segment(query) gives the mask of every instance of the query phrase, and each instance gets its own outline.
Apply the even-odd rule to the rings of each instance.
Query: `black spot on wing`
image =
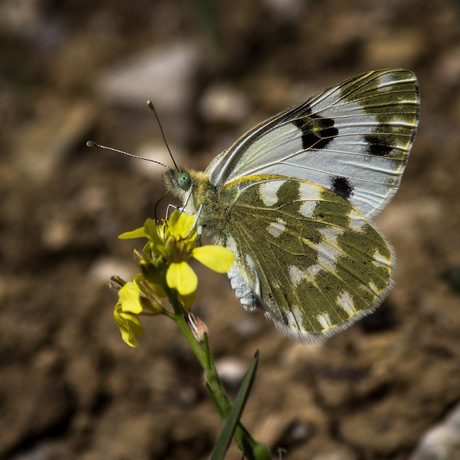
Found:
[[[334,176],[331,181],[331,187],[332,191],[346,200],[353,194],[353,187],[347,178],[340,176]]]
[[[381,136],[373,134],[363,136],[367,144],[367,153],[374,156],[388,156],[393,150],[392,146],[387,143]]]
[[[338,134],[338,129],[334,127],[334,119],[322,117],[314,114],[309,114],[293,120],[292,123],[302,132],[302,145],[303,149],[307,149],[311,147],[318,149],[324,149]]]

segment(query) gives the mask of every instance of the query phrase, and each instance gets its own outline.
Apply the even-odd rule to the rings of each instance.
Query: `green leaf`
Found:
[[[228,449],[243,411],[254,381],[259,358],[259,352],[256,352],[255,356],[251,365],[246,374],[242,384],[238,393],[231,411],[227,419],[211,456],[211,460],[222,460],[224,457]],[[250,459],[249,453],[245,452],[245,453]]]

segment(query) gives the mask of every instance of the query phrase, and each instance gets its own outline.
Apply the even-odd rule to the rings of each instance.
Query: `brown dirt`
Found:
[[[243,421],[256,438],[287,450],[282,459],[406,459],[426,430],[439,422],[460,398],[460,298],[439,275],[447,269],[460,265],[460,206],[458,180],[460,176],[460,14],[456,1],[393,0],[381,2],[330,0],[305,3],[292,19],[272,12],[264,2],[223,1],[220,30],[226,39],[226,59],[216,60],[189,3],[168,0],[128,2],[30,2],[31,13],[17,25],[5,12],[16,2],[5,2],[0,20],[0,148],[0,300],[0,459],[207,459],[219,432],[219,419],[202,385],[201,370],[173,324],[163,317],[144,322],[146,331],[137,350],[123,344],[111,314],[116,297],[96,275],[103,261],[131,262],[132,242],[118,241],[117,234],[140,226],[164,191],[160,182],[140,174],[134,161],[84,147],[88,137],[130,151],[160,135],[148,110],[126,109],[97,98],[95,82],[108,66],[149,47],[198,39],[206,50],[193,83],[191,104],[184,105],[181,122],[186,124],[178,147],[188,153],[187,166],[206,166],[218,147],[230,142],[252,124],[293,103],[293,87],[305,97],[357,73],[375,68],[406,66],[418,74],[422,96],[421,127],[399,193],[376,222],[395,246],[399,260],[395,289],[376,314],[320,345],[303,346],[285,339],[260,315],[243,312],[224,277],[200,269],[199,314],[207,322],[216,359],[232,356],[248,365],[257,348],[262,355],[256,381]],[[209,86],[223,81],[243,94],[251,108],[248,117],[236,124],[207,120],[198,110],[200,98]],[[164,130],[175,132],[175,119],[166,117]],[[241,458],[234,447],[227,458]]]

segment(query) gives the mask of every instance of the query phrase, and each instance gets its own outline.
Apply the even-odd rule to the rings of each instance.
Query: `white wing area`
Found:
[[[415,134],[418,121],[419,96],[415,77],[412,72],[404,70],[382,70],[368,73],[355,77],[269,119],[251,130],[211,163],[206,172],[210,175],[211,182],[217,185],[249,175],[274,174],[307,180],[327,188],[341,195],[368,217],[372,217],[382,210],[397,190]]]

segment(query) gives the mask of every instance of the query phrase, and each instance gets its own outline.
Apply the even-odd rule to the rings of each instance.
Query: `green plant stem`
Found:
[[[213,401],[215,406],[219,413],[223,425],[228,417],[232,408],[232,404],[225,390],[222,382],[217,372],[208,343],[207,335],[202,345],[196,338],[188,326],[174,292],[170,290],[167,294],[173,306],[175,314],[166,314],[175,321],[199,361],[205,372],[205,386]],[[255,441],[243,425],[239,423],[234,434],[234,438],[241,451],[246,455],[249,460],[270,460],[271,456],[268,448],[264,445]]]

